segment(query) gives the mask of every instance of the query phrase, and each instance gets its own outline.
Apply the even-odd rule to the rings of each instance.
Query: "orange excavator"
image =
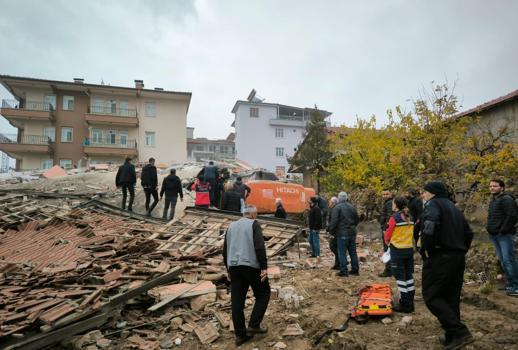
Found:
[[[309,200],[311,197],[316,195],[315,190],[311,188],[306,188],[299,184],[285,183],[277,181],[261,180],[251,180],[245,183],[251,188],[251,192],[246,201],[247,203],[257,207],[258,213],[262,214],[273,213],[276,211],[276,199],[279,198],[282,200],[283,206],[287,213],[295,214],[298,213],[303,213],[309,206]]]

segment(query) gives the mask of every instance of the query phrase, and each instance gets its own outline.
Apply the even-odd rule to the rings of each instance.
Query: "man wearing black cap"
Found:
[[[423,257],[422,286],[423,297],[427,307],[438,319],[445,332],[445,336],[440,336],[439,340],[445,349],[458,349],[474,341],[468,329],[460,320],[460,297],[463,281],[463,277],[465,266],[465,255],[471,244],[473,234],[461,211],[457,209],[453,203],[448,197],[448,191],[444,183],[437,181],[431,181],[424,186],[423,199],[426,201],[422,218],[422,245],[420,253]]]

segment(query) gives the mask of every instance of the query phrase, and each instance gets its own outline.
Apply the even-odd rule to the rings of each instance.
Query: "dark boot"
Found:
[[[450,340],[445,340],[444,349],[449,350],[454,350],[461,349],[467,345],[468,345],[474,342],[475,340],[471,334],[467,334],[467,335],[460,337],[455,337]]]
[[[253,338],[253,335],[247,334],[243,336],[236,336],[236,340],[235,342],[236,346],[239,346],[245,343]]]
[[[268,332],[268,329],[265,327],[263,328],[259,326],[260,327],[248,327],[247,329],[247,333],[251,335],[256,334],[264,334]]]

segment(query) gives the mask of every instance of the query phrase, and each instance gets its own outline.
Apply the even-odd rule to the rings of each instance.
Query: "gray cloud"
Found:
[[[231,109],[236,99],[244,98],[252,87],[269,101],[304,106],[315,105],[333,112],[332,123],[353,123],[357,115],[364,117],[375,113],[383,123],[385,110],[399,104],[408,105],[407,99],[417,96],[418,90],[433,80],[440,81],[446,77],[451,81],[459,78],[457,92],[466,109],[518,88],[518,41],[517,2],[510,0],[476,1],[372,1],[365,4],[346,1],[172,1],[24,1],[0,1],[0,41],[5,47],[0,53],[0,72],[9,74],[68,80],[79,75],[90,82],[131,86],[133,79],[142,78],[149,87],[160,86],[167,89],[193,91],[193,98],[187,122],[195,127],[197,136],[226,137],[232,121]]]

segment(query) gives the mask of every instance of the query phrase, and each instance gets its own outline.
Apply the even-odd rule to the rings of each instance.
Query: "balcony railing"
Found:
[[[136,140],[121,139],[105,138],[86,138],[83,142],[83,147],[98,147],[123,148],[134,149],[137,147]]]
[[[21,109],[37,111],[53,111],[56,109],[49,103],[37,101],[23,101],[3,99],[2,102],[2,108],[17,109]]]
[[[107,115],[125,117],[136,117],[137,113],[136,109],[119,108],[107,106],[90,105],[88,108],[88,113],[90,114],[103,115]]]
[[[23,135],[19,136],[15,134],[0,134],[0,144],[19,144],[42,145],[49,145],[53,143],[50,137],[42,135]]]
[[[299,121],[303,121],[303,117],[301,116],[296,116],[284,115],[280,115],[279,114],[278,119],[285,120]]]

